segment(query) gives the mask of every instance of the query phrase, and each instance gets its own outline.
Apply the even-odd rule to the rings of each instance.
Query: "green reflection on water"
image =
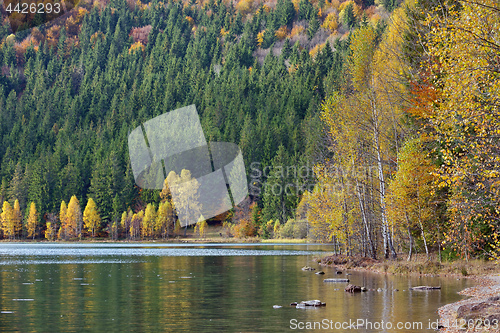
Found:
[[[310,255],[298,256],[209,256],[171,257],[167,256],[106,256],[108,260],[119,261],[110,263],[57,263],[4,265],[0,267],[0,310],[6,312],[0,314],[0,332],[116,332],[120,331],[143,332],[290,332],[290,320],[295,318],[298,322],[329,320],[340,322],[365,318],[371,321],[421,321],[426,329],[428,322],[437,320],[436,310],[440,306],[460,299],[456,292],[468,286],[466,280],[390,276],[353,272],[349,277],[352,283],[372,289],[382,288],[383,290],[351,295],[343,291],[345,284],[324,283],[323,278],[336,277],[333,269],[322,268],[327,274],[320,276],[299,269],[305,264],[315,266]],[[319,299],[328,305],[323,308],[301,310],[288,306],[292,301]],[[442,285],[442,291],[422,292],[409,292],[409,286],[424,285]],[[350,332],[381,332],[381,330],[358,329]],[[274,304],[284,306],[280,309],[273,309]],[[415,330],[396,330],[400,332],[414,332]],[[350,330],[333,330],[338,333]],[[276,244],[268,247],[276,249]]]

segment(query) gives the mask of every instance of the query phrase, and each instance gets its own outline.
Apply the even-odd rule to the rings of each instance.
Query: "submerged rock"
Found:
[[[282,306],[278,305],[273,305],[273,308],[276,309],[282,308]]]
[[[308,307],[317,307],[326,306],[326,303],[324,303],[319,300],[310,300],[308,301],[303,301],[300,303],[293,303],[290,305],[296,304],[296,308],[300,308],[304,309]]]
[[[442,288],[439,286],[417,286],[415,287],[409,288],[409,290],[438,290]]]
[[[349,281],[349,279],[331,278],[326,279],[322,280],[325,282],[331,282],[348,283]]]
[[[308,266],[305,266],[301,268],[303,269],[301,270],[306,271],[312,271],[316,269]]]

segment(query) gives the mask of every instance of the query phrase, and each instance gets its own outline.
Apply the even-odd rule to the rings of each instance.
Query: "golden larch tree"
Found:
[[[22,223],[23,217],[22,215],[19,201],[16,199],[14,203],[13,212],[13,218],[14,238],[17,237],[15,236],[20,237],[21,236],[22,228]]]
[[[64,200],[61,203],[60,210],[59,214],[60,226],[57,237],[59,238],[57,239],[66,239],[68,234],[67,229],[68,229],[67,216],[67,206]],[[52,228],[55,228],[55,225],[51,225]]]
[[[30,238],[34,239],[36,234],[36,229],[38,225],[39,216],[38,212],[36,208],[36,204],[32,201],[30,204],[29,214],[27,220],[27,237]]]
[[[101,222],[101,218],[97,209],[95,201],[91,198],[89,198],[86,207],[84,211],[83,218],[84,225],[88,233],[89,233],[94,237],[99,227]]]
[[[165,202],[161,202],[158,209],[157,214],[155,228],[155,233],[163,238],[168,238],[173,233],[175,217],[173,211],[172,204],[168,201]]]
[[[153,232],[156,220],[156,210],[154,206],[150,203],[146,206],[144,217],[142,220],[141,236],[144,238],[145,237],[151,237],[153,236]]]
[[[68,233],[68,237],[81,237],[82,224],[83,224],[82,214],[79,201],[76,196],[72,196],[68,205],[66,217],[67,219]]]
[[[13,211],[12,207],[8,201],[4,201],[3,204],[2,208],[2,212],[0,216],[1,220],[1,224],[4,236],[10,238],[14,237],[14,225],[13,221],[14,221]]]

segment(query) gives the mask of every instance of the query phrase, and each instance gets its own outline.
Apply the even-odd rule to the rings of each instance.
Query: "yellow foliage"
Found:
[[[240,0],[236,5],[236,9],[240,11],[243,14],[247,14],[251,11],[254,1],[255,0]]]
[[[235,237],[240,238],[244,238],[251,237],[255,236],[256,232],[256,231],[252,223],[249,219],[242,219],[238,224],[233,227],[233,232]]]
[[[106,39],[105,35],[100,31],[98,31],[91,36],[90,41],[92,45],[92,47],[94,47],[98,40],[103,41]]]
[[[340,1],[338,0],[331,0],[330,3],[332,8],[336,9],[340,11],[339,9],[340,7]]]
[[[7,36],[5,41],[7,45],[14,45],[15,43],[15,35],[13,34],[9,34],[11,35]]]
[[[193,17],[187,16],[185,18],[188,22],[191,27],[195,26],[194,25],[194,19],[192,18]]]
[[[206,234],[206,230],[208,226],[207,222],[206,221],[203,216],[199,216],[201,217],[198,220],[198,221],[195,226],[195,233],[198,233],[198,236],[202,238],[204,238]]]
[[[3,202],[2,212],[0,216],[1,221],[1,225],[3,232],[4,235],[10,238],[14,237],[15,233],[14,222],[14,215],[12,207],[7,200]]]
[[[46,225],[45,238],[48,240],[53,241],[55,238],[55,234],[56,226],[53,226],[51,222],[47,222]]]
[[[144,217],[141,222],[142,222],[141,229],[141,235],[143,238],[146,237],[152,237],[153,235],[153,231],[157,220],[156,211],[155,207],[150,203],[149,203],[146,208],[144,215]]]
[[[363,27],[354,31],[353,33],[350,47],[353,53],[350,69],[350,73],[352,77],[353,85],[359,92],[371,82],[372,68],[372,59],[375,51],[376,39],[376,34],[372,27]]]
[[[177,219],[175,222],[174,232],[177,236],[180,233],[182,225],[181,227],[181,225],[179,220]]]
[[[141,51],[139,52],[144,53],[145,49],[145,46],[139,41],[131,45],[131,47],[129,49],[129,54],[136,53],[134,52]]]
[[[290,33],[290,37],[293,37],[299,34],[304,32],[304,30],[305,30],[303,26],[294,24],[294,25]]]
[[[423,40],[430,60],[422,64],[422,72],[429,73],[440,98],[431,104],[435,112],[422,112],[434,134],[440,148],[439,154],[443,157],[444,163],[437,173],[440,179],[439,183],[448,188],[450,195],[448,202],[448,212],[451,226],[446,241],[459,253],[468,258],[471,251],[484,250],[484,242],[490,237],[499,242],[498,232],[500,181],[498,171],[500,167],[500,146],[498,138],[500,131],[500,108],[498,103],[500,92],[500,67],[498,62],[500,45],[500,7],[497,0],[479,0],[475,1],[460,1],[460,8],[452,2],[440,2],[435,11],[428,16],[423,25],[433,27]],[[500,252],[490,254],[500,259]],[[483,235],[487,228],[492,235]]]
[[[158,209],[156,222],[155,229],[156,234],[164,238],[172,235],[174,227],[174,216],[173,207],[170,201],[164,201],[166,202],[161,202]]]
[[[289,69],[288,67],[288,71],[291,75],[292,74],[298,70],[299,68],[299,64],[294,64],[296,65],[290,65]]]
[[[67,208],[66,219],[67,224],[66,235],[68,237],[81,237],[82,221],[83,223],[81,210],[79,201],[76,196],[73,195],[71,198]]]
[[[281,226],[279,219],[278,221],[277,219],[274,223],[274,225],[273,230],[275,238],[279,237],[280,226]]]
[[[261,47],[262,43],[263,43],[265,30],[262,30],[262,31],[258,33],[256,38],[258,45],[258,47]]]
[[[21,211],[20,205],[18,200],[16,199],[14,203],[13,210],[13,222],[14,232],[14,236],[20,236],[22,231],[22,221],[23,217]]]
[[[39,215],[36,208],[36,204],[33,202],[31,202],[27,222],[27,237],[30,238],[34,238],[35,236],[36,228],[38,223]]]
[[[332,32],[335,32],[338,27],[338,17],[336,13],[330,13],[325,19],[322,25],[323,28],[328,29]]]
[[[318,53],[324,48],[325,44],[325,43],[321,44],[317,44],[314,48],[309,51],[311,58],[315,58]]]
[[[381,16],[378,13],[374,14],[374,15],[370,17],[370,22],[372,25],[376,25],[378,21],[380,21],[382,19]]]
[[[347,5],[352,4],[355,16],[356,16],[358,19],[363,12],[363,11],[353,0],[349,0],[340,4],[338,8],[339,12],[341,12]]]
[[[66,238],[66,230],[68,229],[67,210],[67,206],[64,200],[61,203],[60,209],[59,218],[61,224],[58,233],[58,239],[61,239]]]
[[[101,222],[101,219],[99,213],[98,213],[96,205],[93,199],[89,198],[87,205],[84,211],[83,217],[83,221],[85,226],[87,230],[87,232],[91,233],[92,237],[95,237],[95,234]]]
[[[435,168],[425,154],[422,143],[419,138],[407,141],[401,150],[398,157],[398,169],[394,177],[388,187],[388,199],[387,210],[389,218],[397,228],[401,228],[405,231],[417,227],[420,231],[427,253],[427,234],[433,227],[431,223],[437,219],[433,187]]]
[[[286,26],[281,26],[275,33],[275,35],[278,40],[282,40],[287,36],[288,32],[288,30]]]

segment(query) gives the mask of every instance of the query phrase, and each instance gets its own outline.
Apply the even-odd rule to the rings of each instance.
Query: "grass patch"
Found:
[[[262,239],[261,242],[264,243],[306,243],[308,242],[307,239],[297,239],[285,238],[281,238],[279,239]]]
[[[500,273],[500,266],[494,262],[483,260],[471,260],[467,262],[463,260],[457,259],[452,261],[440,262],[433,260],[429,260],[424,256],[415,256],[410,262],[403,259],[393,260],[374,260],[370,258],[356,257],[349,257],[341,255],[334,255],[315,260],[323,265],[334,266],[342,266],[348,269],[352,269],[359,268],[392,274],[399,274],[406,275],[410,274],[433,275],[448,275],[471,276],[482,275],[496,273]]]

